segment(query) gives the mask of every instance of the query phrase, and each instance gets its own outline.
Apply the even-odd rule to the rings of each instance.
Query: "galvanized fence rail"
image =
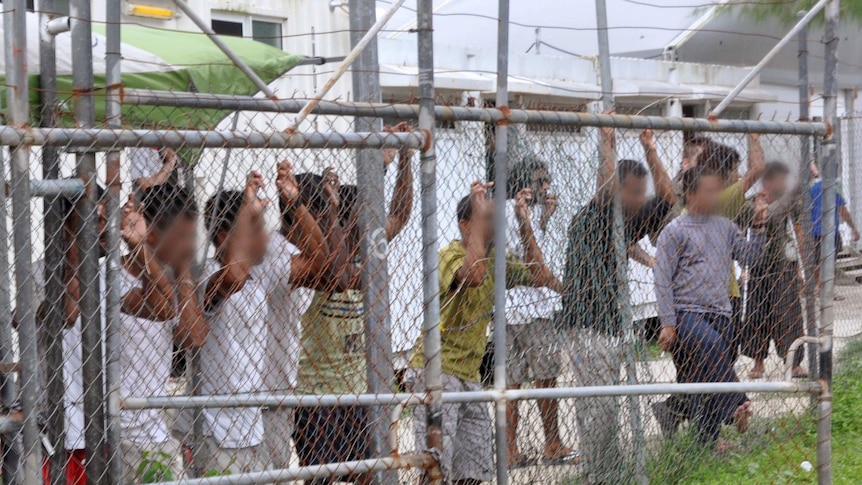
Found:
[[[831,483],[831,386],[836,248],[834,234],[839,157],[831,128],[837,125],[835,72],[838,2],[827,2],[826,123],[657,117],[527,109],[512,106],[507,89],[508,2],[501,0],[496,107],[438,106],[434,88],[432,1],[417,2],[419,104],[381,104],[374,80],[376,56],[359,57],[371,78],[355,75],[356,102],[307,101],[123,89],[120,74],[119,3],[110,1],[107,120],[96,122],[89,1],[72,0],[71,30],[74,41],[74,127],[59,126],[48,37],[43,44],[41,90],[48,92],[37,126],[32,126],[26,63],[26,1],[12,0],[4,13],[8,101],[0,145],[9,156],[11,216],[4,191],[0,203],[0,270],[10,275],[0,286],[0,356],[3,378],[3,483],[61,483],[72,469],[90,483],[150,483],[243,484],[344,479],[364,483],[439,483],[462,479],[510,483],[658,483],[679,479],[688,460],[707,468],[717,446],[748,454],[764,443],[809,432],[810,396],[817,398],[817,467],[820,483]],[[766,224],[769,242],[763,251],[780,259],[780,268],[741,264],[741,320],[728,323],[760,346],[722,334],[716,348],[659,349],[652,270],[661,232],[689,194],[675,176],[704,166],[702,177],[722,177],[722,197],[734,200],[722,214],[756,233]],[[810,199],[767,223],[751,216],[755,183],[762,176],[785,178],[773,197],[806,191],[810,146],[822,171],[819,215]],[[214,115],[209,127],[127,127],[123,111],[195,109]],[[726,424],[749,411],[714,417],[712,411],[745,394],[753,412],[751,433],[704,435],[704,427]],[[298,112],[331,129],[312,132],[278,131],[273,120]],[[819,352],[818,373],[802,377],[802,351]],[[372,10],[356,20],[356,36],[376,24]],[[729,247],[707,239],[700,254],[727,253]],[[816,267],[822,283],[819,308],[811,287]],[[795,233],[793,227],[807,220],[822,229]],[[683,406],[667,430],[667,406]],[[44,160],[41,180],[30,166],[38,155]],[[820,244],[819,264],[802,256]],[[764,474],[777,473],[789,464],[779,459]]]

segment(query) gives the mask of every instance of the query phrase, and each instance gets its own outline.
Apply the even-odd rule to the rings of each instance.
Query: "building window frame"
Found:
[[[243,38],[253,39],[283,50],[284,42],[284,33],[287,19],[261,15],[247,14],[240,14],[229,12],[211,11],[211,21],[229,22],[241,25],[242,28]],[[254,22],[266,23],[276,25],[280,35],[279,37],[272,37],[265,39],[255,38],[254,33]]]

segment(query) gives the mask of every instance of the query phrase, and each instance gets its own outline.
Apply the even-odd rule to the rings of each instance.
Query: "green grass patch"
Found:
[[[814,411],[808,410],[770,420],[755,420],[749,432],[744,435],[726,429],[722,439],[732,444],[731,451],[722,455],[706,451],[697,445],[690,433],[682,433],[674,440],[661,443],[651,456],[648,472],[652,483],[671,484],[695,484],[736,485],[741,483],[752,484],[817,484],[816,470],[805,471],[801,464],[806,461],[816,466],[816,421]],[[833,423],[833,478],[835,484],[858,484],[862,475],[862,460],[859,455],[862,448],[862,340],[851,344],[840,354],[838,370],[834,378]]]

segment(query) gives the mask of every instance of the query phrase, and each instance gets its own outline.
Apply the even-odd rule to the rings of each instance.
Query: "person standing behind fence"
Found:
[[[507,340],[508,354],[506,375],[511,389],[517,389],[532,378],[537,388],[556,388],[556,381],[562,372],[564,346],[566,342],[556,315],[559,298],[558,293],[545,287],[519,286],[507,291]],[[548,221],[556,207],[556,197],[549,192],[551,181],[546,163],[529,154],[514,165],[511,171],[507,192],[506,216],[508,221],[506,238],[508,253],[523,261],[527,249],[523,243],[521,224],[517,214],[518,194],[525,189],[531,189],[532,197],[530,204],[530,223],[537,245],[545,252],[545,233]],[[542,400],[538,402],[545,436],[543,458],[546,463],[563,463],[576,460],[580,456],[561,442],[558,418],[558,402],[554,400]],[[519,421],[518,402],[509,402],[507,406],[507,431],[509,467],[524,466],[532,461],[521,453],[517,444],[517,430]]]
[[[739,382],[733,366],[735,359],[736,327],[732,320],[732,309],[728,289],[727,269],[734,258],[744,264],[755,264],[764,245],[767,207],[765,194],[759,194],[754,205],[751,241],[747,241],[735,224],[720,215],[720,198],[723,176],[706,166],[699,166],[685,172],[683,182],[687,212],[670,223],[659,236],[655,272],[658,311],[662,326],[659,343],[663,350],[671,352],[677,367],[689,369],[679,380],[684,383]],[[751,413],[751,403],[743,393],[693,395],[688,402],[690,418],[696,423],[698,440],[710,448],[716,445],[722,424],[735,423],[740,431],[746,431]]]
[[[765,371],[765,360],[769,353],[770,340],[775,342],[777,353],[783,363],[791,343],[804,335],[804,328],[800,298],[799,269],[798,264],[800,252],[796,242],[803,240],[800,227],[798,223],[801,210],[799,190],[787,190],[790,169],[781,162],[772,162],[767,164],[762,181],[762,186],[768,203],[765,247],[763,256],[749,270],[749,285],[748,308],[740,330],[741,353],[755,359],[755,364],[748,376],[753,379],[762,378]],[[745,231],[753,226],[755,200],[749,200],[735,221]],[[794,356],[792,375],[797,378],[807,377],[809,373],[801,366],[804,356],[804,347],[799,347]]]
[[[187,348],[198,348],[206,337],[207,329],[201,317],[190,269],[196,247],[196,225],[197,209],[192,196],[185,189],[158,184],[145,192],[139,208],[132,199],[124,206],[121,234],[130,251],[123,257],[119,280],[122,301],[120,319],[120,364],[121,372],[120,397],[166,396],[174,341]],[[121,411],[120,420],[122,436],[121,449],[126,483],[157,479],[182,479],[182,462],[179,442],[173,438],[160,410]],[[169,277],[167,268],[172,269],[174,280]]]
[[[86,459],[84,430],[85,426],[85,416],[83,406],[83,362],[81,342],[81,324],[79,303],[81,290],[78,277],[79,261],[79,249],[76,238],[77,228],[76,200],[61,198],[59,202],[62,218],[62,231],[59,235],[64,252],[62,266],[54,269],[60,271],[59,277],[63,283],[63,296],[60,302],[49,302],[46,298],[46,275],[45,260],[34,261],[32,268],[34,295],[33,301],[39,330],[40,371],[43,387],[56,370],[47,368],[46,350],[48,345],[47,339],[54,338],[45,327],[49,312],[49,305],[59,306],[62,310],[64,328],[61,333],[63,364],[62,370],[65,437],[64,447],[66,463],[65,476],[68,485],[86,485],[85,467]],[[99,213],[100,259],[106,254],[105,235],[105,205],[100,202],[96,209]],[[46,484],[50,482],[50,465],[46,456],[43,466],[43,477]],[[104,263],[100,267],[100,288],[104,294],[105,284]],[[97,187],[98,196],[101,201],[104,191],[103,187]],[[44,389],[42,399],[49,399]],[[99,308],[104,309],[104,303]]]
[[[723,185],[718,202],[718,214],[732,220],[736,218],[746,203],[745,195],[759,179],[765,169],[765,162],[759,134],[752,133],[748,135],[749,149],[748,167],[744,175],[740,175],[739,168],[741,162],[739,153],[731,147],[700,137],[695,139],[703,147],[696,159],[696,163],[687,169],[684,164],[680,179],[692,166],[704,166],[721,177]],[[666,400],[655,403],[653,409],[663,435],[668,439],[675,434],[680,424],[690,418],[687,396],[673,395]],[[731,320],[739,328],[742,311],[742,297],[736,274],[735,264],[731,262],[728,272],[730,301],[733,310]],[[677,380],[681,382],[687,380],[688,368],[676,365]],[[738,342],[733,342],[731,347],[735,361],[738,354]]]
[[[356,185],[341,185],[335,172],[329,169],[323,177],[326,206],[318,221],[325,226],[333,253],[330,279],[326,288],[316,293],[302,320],[302,342],[297,392],[301,394],[360,394],[368,391],[363,294],[360,288],[361,271],[359,249],[362,238],[358,224],[359,210]],[[373,457],[372,436],[367,409],[360,406],[333,406],[296,409],[294,437],[300,464],[304,466],[367,459]],[[413,201],[412,150],[403,149],[398,152],[398,173],[386,223],[386,239],[391,241],[409,221]],[[370,484],[372,475],[364,474],[359,476],[345,476],[337,480],[321,478],[305,482],[317,484],[342,480]],[[399,124],[396,131],[409,131],[407,124]]]
[[[301,319],[311,303],[315,290],[329,284],[327,263],[331,249],[325,240],[332,232],[324,229],[330,225],[323,223],[309,235],[303,235],[296,225],[296,216],[282,196],[278,201],[282,216],[280,229],[271,235],[267,256],[276,260],[275,268],[289,267],[289,274],[274,274],[273,283],[267,290],[267,337],[265,363],[263,379],[265,391],[279,394],[292,394],[296,388],[301,340]],[[290,449],[294,426],[294,409],[280,407],[263,409],[265,443],[272,469],[284,469],[290,467]],[[325,195],[313,191],[312,187],[321,192],[321,177],[306,177],[312,174],[296,174],[300,195],[300,202],[308,211],[314,223],[318,222]]]
[[[619,292],[629,292],[620,283],[620,271],[627,271],[627,265],[620,266],[616,256],[614,237],[614,199],[619,198],[624,219],[624,244],[629,248],[645,236],[661,227],[675,201],[672,181],[657,155],[652,130],[641,132],[641,138],[657,196],[647,199],[647,170],[639,161],[622,160],[615,166],[614,130],[605,127],[601,131],[598,191],[594,198],[574,216],[569,229],[562,302],[564,326],[573,329],[575,350],[574,371],[580,386],[618,385],[620,378],[620,367],[624,350],[622,337],[631,322],[623,322],[618,303]],[[615,397],[583,399],[576,408],[580,437],[585,457],[588,483],[607,484],[626,483],[630,478],[630,464],[625,463],[620,445],[619,403]]]
[[[284,290],[295,275],[291,255],[268,253],[269,240],[263,214],[268,201],[258,197],[257,192],[264,186],[261,174],[251,172],[243,191],[223,191],[212,196],[207,203],[205,215],[206,226],[216,250],[214,258],[207,262],[205,285],[205,311],[211,334],[201,350],[201,395],[228,395],[253,393],[262,390],[267,341],[268,294],[277,289]],[[268,452],[262,445],[264,438],[264,426],[261,408],[212,408],[204,410],[205,436],[197,456],[206,461],[198,467],[209,472],[233,474],[265,470],[269,464]],[[283,161],[277,167],[276,187],[287,217],[293,222],[287,233],[296,241],[303,257],[310,257],[317,268],[325,260],[326,252],[322,250],[322,236],[309,212],[299,201],[299,190],[289,162]]]
[[[472,184],[470,194],[459,201],[456,212],[462,239],[453,241],[439,251],[441,324],[441,351],[443,392],[481,392],[480,366],[487,342],[486,331],[493,317],[494,259],[493,253],[495,205],[485,195],[491,183],[484,184],[477,181]],[[470,484],[491,480],[493,476],[492,426],[487,404],[481,403],[446,404],[442,405],[443,448],[440,463],[445,483]],[[526,188],[518,193],[514,209],[524,250],[523,261],[507,255],[506,286],[511,289],[517,286],[548,287],[559,291],[559,282],[547,267],[532,230],[530,210],[531,190]],[[425,389],[421,369],[425,366],[422,340],[415,347],[410,366],[414,371],[407,382],[413,392],[422,393]],[[417,446],[422,450],[427,438],[427,414],[424,406],[416,406],[413,419]]]
[[[824,237],[822,227],[823,183],[819,175],[819,170],[813,162],[810,166],[811,173],[815,180],[810,187],[812,230],[814,241],[815,273],[818,295],[821,283],[820,278],[820,267],[822,242]],[[847,207],[846,201],[836,186],[835,195],[835,205],[836,209],[835,216],[835,252],[836,256],[843,248],[843,243],[840,232],[840,223],[842,220],[851,228],[853,241],[857,243],[860,239],[860,234]],[[836,295],[834,300],[839,301],[844,297]]]

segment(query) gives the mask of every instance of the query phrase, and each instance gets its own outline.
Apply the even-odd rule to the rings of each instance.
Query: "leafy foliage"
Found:
[[[173,481],[174,477],[169,464],[173,456],[163,452],[143,452],[141,461],[135,473],[136,482],[141,483],[153,483],[165,481]]]
[[[818,0],[734,0],[720,8],[723,12],[740,17],[748,17],[759,21],[776,20],[789,25],[796,23],[798,11],[807,11],[816,4]],[[851,21],[855,23],[862,23],[862,1],[856,0],[846,0],[841,3],[841,19]],[[822,11],[814,21],[822,23],[823,19]]]

